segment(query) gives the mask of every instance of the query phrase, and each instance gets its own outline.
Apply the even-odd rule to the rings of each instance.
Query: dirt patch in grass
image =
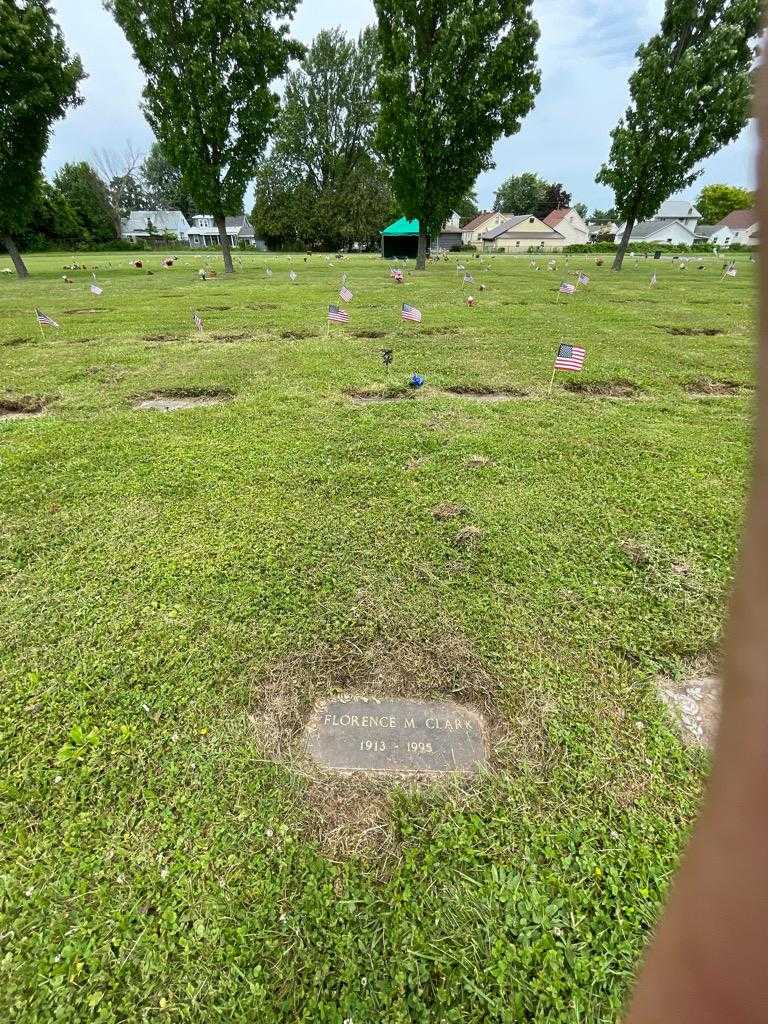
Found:
[[[444,502],[432,509],[432,516],[439,521],[446,521],[461,517],[467,514],[468,510],[464,507],[452,502]]]
[[[301,340],[320,336],[318,331],[311,330],[305,330],[291,329],[281,331],[281,338],[288,340]]]
[[[701,664],[692,668],[692,674],[680,681],[661,677],[657,682],[658,692],[662,702],[666,705],[679,728],[684,744],[710,749],[714,747],[720,715],[721,691],[720,678],[706,665]]]
[[[638,398],[642,392],[639,386],[629,380],[617,379],[606,381],[590,381],[568,380],[563,386],[565,390],[575,394],[583,395],[589,397],[602,397],[626,399]]]
[[[252,332],[248,331],[242,331],[238,332],[219,332],[212,334],[213,340],[220,342],[229,343],[247,339],[253,337]]]
[[[385,390],[367,389],[349,389],[343,392],[345,396],[356,404],[362,405],[411,400],[415,398],[415,391],[407,387],[400,387]]]
[[[380,339],[387,336],[386,332],[378,330],[359,330],[352,333],[354,337],[362,339]]]
[[[710,337],[723,335],[727,332],[724,329],[711,327],[693,328],[673,325],[669,326],[663,325],[658,325],[661,329],[674,336],[683,336],[688,337],[703,336]]]
[[[247,304],[243,308],[257,310],[259,311],[264,310],[274,310],[280,307],[275,303],[253,303]]]
[[[436,326],[432,326],[430,327],[420,327],[417,332],[419,335],[430,336],[443,335],[451,332],[451,328]],[[456,330],[452,333],[458,333]]]
[[[206,305],[197,307],[199,311],[227,311],[231,309],[231,306],[225,305]]]
[[[489,385],[457,385],[442,389],[445,393],[456,396],[491,402],[525,398],[529,396],[528,392],[515,387],[496,387]]]
[[[701,378],[684,384],[685,391],[689,394],[696,396],[734,396],[751,389],[740,383],[728,380],[714,380],[707,378]]]
[[[102,312],[106,312],[109,310],[90,308],[83,308],[79,309],[72,309],[64,310],[64,315],[81,315],[96,314]]]
[[[35,344],[36,339],[20,337],[8,339],[3,341],[2,344],[5,347],[14,347],[29,344]]]
[[[161,391],[156,391],[139,398],[133,406],[134,410],[141,411],[172,411],[225,404],[233,398],[233,393],[227,390],[203,389],[172,389]]]
[[[143,336],[144,341],[156,344],[170,342],[175,342],[180,340],[180,335],[169,333],[159,333],[155,334],[151,334]]]
[[[477,547],[481,541],[483,536],[483,531],[477,527],[469,525],[459,530],[453,540],[454,546],[462,548]]]
[[[467,458],[464,463],[465,467],[471,469],[477,469],[485,467],[492,464],[493,460],[483,455],[474,455]]]
[[[403,641],[391,635],[364,649],[354,645],[325,648],[291,656],[256,673],[250,686],[252,698],[246,713],[251,733],[266,758],[293,765],[305,781],[305,830],[330,856],[374,856],[379,860],[398,852],[390,815],[393,786],[403,786],[403,779],[357,773],[340,777],[317,768],[305,754],[302,741],[306,723],[316,702],[342,695],[378,698],[446,699],[474,709],[484,716],[491,771],[501,768],[511,771],[521,762],[541,764],[547,744],[540,703],[529,691],[506,686],[480,659],[461,635],[446,637],[445,631],[440,637],[420,637]],[[483,775],[475,777],[414,778],[407,783],[416,790],[429,787],[430,800],[439,799],[444,787],[453,800],[483,789]]]
[[[19,396],[6,394],[0,396],[0,419],[13,419],[39,416],[43,414],[47,405],[47,400],[39,396]]]

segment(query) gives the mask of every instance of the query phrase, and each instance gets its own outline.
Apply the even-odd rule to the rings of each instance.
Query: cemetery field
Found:
[[[63,270],[69,256],[31,256],[29,282],[0,273],[0,588],[2,592],[0,759],[0,1018],[21,1024],[256,1021],[260,1024],[511,1024],[515,1022],[617,1023],[637,961],[699,804],[709,754],[687,743],[658,696],[658,681],[714,673],[749,471],[754,372],[754,267],[737,256],[738,277],[722,279],[723,259],[687,265],[630,259],[619,276],[585,256],[534,271],[528,258],[462,259],[476,280],[463,286],[456,256],[396,285],[379,257],[242,256],[236,276],[200,281],[201,260],[186,250],[170,270],[152,253],[137,271],[124,253],[78,255],[87,270]],[[302,729],[315,701],[335,694],[450,699],[485,716],[489,771],[422,782],[320,773],[303,754]],[[560,341],[587,349],[584,373],[550,375]],[[348,274],[350,323],[326,325],[344,273]],[[581,268],[592,280],[573,297],[557,293]],[[422,324],[400,321],[403,301],[422,309]],[[191,406],[165,411],[135,407],[147,401]],[[61,325],[38,329],[36,306]],[[415,395],[406,385],[414,372],[426,379]],[[393,349],[392,368],[382,366],[381,348]],[[93,267],[102,295],[88,291]]]

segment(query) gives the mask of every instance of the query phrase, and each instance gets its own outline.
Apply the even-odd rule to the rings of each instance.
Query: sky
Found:
[[[610,132],[628,103],[628,78],[637,45],[658,30],[664,0],[579,0],[533,0],[533,10],[542,32],[538,50],[543,85],[534,107],[517,135],[499,141],[494,149],[495,168],[477,179],[480,208],[491,208],[496,187],[508,176],[531,170],[548,180],[562,182],[576,202],[584,202],[592,209],[612,206],[612,194],[593,180],[610,149]],[[142,76],[122,33],[99,0],[52,0],[70,51],[79,53],[89,77],[81,88],[86,101],[56,126],[44,168],[50,176],[67,160],[92,160],[99,150],[122,151],[128,142],[141,151],[148,150],[154,138],[140,111]],[[320,29],[340,25],[353,35],[375,20],[372,0],[302,0],[293,23],[293,35],[307,44]],[[705,183],[724,182],[750,188],[754,186],[755,133],[751,123],[738,139],[705,163],[703,176],[688,191],[692,199]]]

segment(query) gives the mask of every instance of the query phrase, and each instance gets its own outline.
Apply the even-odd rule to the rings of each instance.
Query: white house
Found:
[[[714,226],[714,229],[708,241],[722,247],[726,247],[732,244],[755,246],[759,245],[758,222],[756,212],[752,209],[734,211]]]
[[[664,223],[671,223],[678,222],[689,228],[694,235],[697,227],[702,218],[701,214],[694,205],[685,200],[668,200],[662,206],[658,212],[652,219]]]
[[[560,233],[565,239],[565,245],[580,244],[586,244],[590,240],[588,226],[576,209],[564,208],[552,211],[547,217],[543,218],[543,223]]]
[[[432,252],[441,251],[448,251],[454,248],[462,245],[462,229],[460,225],[460,216],[455,211],[442,227],[437,239],[433,241],[432,248]]]
[[[658,220],[654,219],[635,224],[630,237],[630,243],[644,243],[660,245],[675,245],[692,246],[695,237],[693,228],[679,220]],[[615,241],[618,246],[622,240],[626,224],[621,224],[615,236]]]
[[[527,252],[531,247],[542,251],[561,250],[567,243],[565,237],[538,218],[532,215],[520,215],[509,219],[500,225],[485,232],[481,238],[483,250],[489,252]]]
[[[591,242],[608,236],[613,237],[617,234],[619,227],[615,222],[590,222],[588,225],[589,238]]]
[[[134,242],[172,233],[180,242],[187,243],[190,230],[190,226],[184,215],[179,211],[133,211],[121,223],[121,238]]]
[[[466,246],[481,246],[483,234],[498,227],[512,218],[511,214],[499,212],[490,212],[486,211],[478,215],[462,227],[462,244]]]
[[[209,214],[199,214],[192,217],[192,225],[189,229],[189,243],[192,248],[201,248],[214,247],[220,244],[219,232],[213,216]],[[225,217],[227,234],[232,246],[237,246],[242,242],[265,252],[267,244],[261,239],[256,238],[254,230],[245,214],[234,217]]]

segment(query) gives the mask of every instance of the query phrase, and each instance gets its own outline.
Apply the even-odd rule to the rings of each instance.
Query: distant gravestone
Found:
[[[337,698],[317,704],[305,729],[305,750],[318,765],[329,770],[380,773],[440,774],[472,773],[487,765],[484,722],[478,713],[453,703],[400,699]]]

